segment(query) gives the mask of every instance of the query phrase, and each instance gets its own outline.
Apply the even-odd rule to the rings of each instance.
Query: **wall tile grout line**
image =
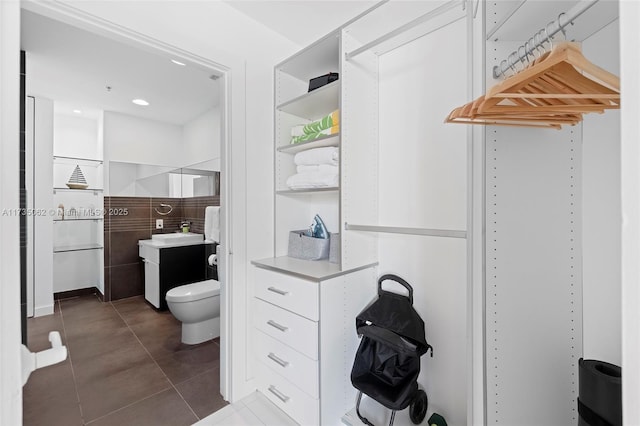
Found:
[[[58,307],[60,311],[60,314],[65,343],[67,346],[67,356],[69,360],[74,387],[76,394],[76,398],[78,403],[78,407],[80,412],[80,417],[85,425],[86,423],[84,420],[84,415],[81,402],[77,384],[75,371],[71,357],[70,351],[68,347],[68,340],[64,318],[64,314],[61,301],[56,299],[55,303],[58,303]]]

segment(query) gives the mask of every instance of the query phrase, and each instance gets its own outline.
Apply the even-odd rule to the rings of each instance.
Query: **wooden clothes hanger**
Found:
[[[587,60],[576,43],[563,42],[529,64],[526,68],[491,88],[486,95],[452,111],[444,122],[472,124],[488,124],[559,128],[561,124],[576,124],[582,120],[582,114],[592,112],[602,113],[606,109],[616,109],[620,107],[619,78]],[[595,77],[597,81],[588,77]]]

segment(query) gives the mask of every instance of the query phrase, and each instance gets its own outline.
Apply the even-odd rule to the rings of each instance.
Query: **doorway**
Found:
[[[223,315],[220,344],[221,348],[220,353],[221,363],[220,392],[226,397],[229,392],[228,388],[227,333],[229,326],[229,314],[226,304],[228,297],[224,288],[228,286],[232,277],[227,268],[227,256],[229,244],[224,243],[229,240],[227,231],[231,225],[231,217],[228,213],[231,201],[228,189],[230,185],[229,179],[231,175],[226,153],[230,151],[228,145],[228,133],[227,129],[229,116],[228,112],[229,96],[229,81],[227,68],[204,58],[160,44],[155,45],[152,41],[139,39],[133,34],[122,35],[114,32],[106,37],[124,41],[131,46],[142,48],[146,51],[153,50],[162,54],[167,58],[171,58],[179,62],[193,64],[209,70],[212,76],[217,77],[220,90],[220,153],[219,164],[221,175],[220,189],[221,221],[222,234],[221,241],[223,249],[219,256],[220,280],[224,283],[221,296],[222,314]],[[104,34],[104,29],[96,25],[95,31]],[[29,77],[29,69],[27,60],[27,80]],[[36,242],[38,237],[36,232],[35,237]]]

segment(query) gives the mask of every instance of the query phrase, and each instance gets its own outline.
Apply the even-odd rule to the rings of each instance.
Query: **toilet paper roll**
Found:
[[[609,424],[615,426],[622,425],[621,370],[620,366],[597,360],[584,360],[580,358],[579,363],[579,391],[578,406],[580,415],[579,426],[590,426],[598,424],[601,419]]]
[[[208,257],[208,264],[211,266],[217,265],[217,255],[213,254]]]

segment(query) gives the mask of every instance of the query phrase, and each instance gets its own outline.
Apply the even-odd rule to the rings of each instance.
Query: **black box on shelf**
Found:
[[[325,85],[330,83],[339,79],[339,73],[329,73],[327,74],[310,79],[308,92],[310,92]]]

